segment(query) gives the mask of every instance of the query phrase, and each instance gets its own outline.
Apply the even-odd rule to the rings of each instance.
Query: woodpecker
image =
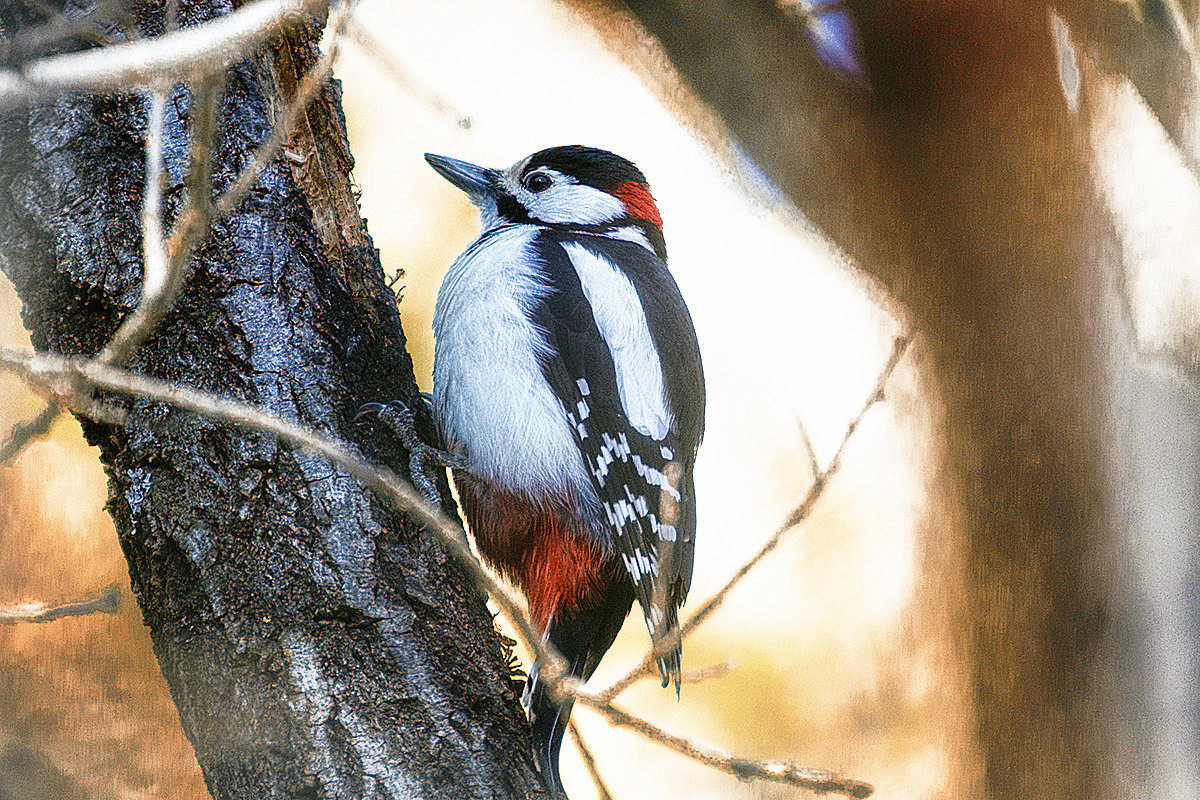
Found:
[[[452,264],[439,291],[435,313],[434,414],[447,448],[461,467],[453,472],[463,513],[482,556],[525,593],[532,618],[581,681],[589,678],[619,632],[636,596],[655,644],[672,634],[691,580],[696,522],[692,469],[703,432],[705,395],[701,357],[691,317],[668,267],[660,215],[643,173],[632,162],[602,149],[572,145],[541,150],[503,171],[427,153],[427,163],[471,198],[481,212],[482,233]],[[537,761],[554,796],[561,796],[557,755],[571,709],[552,701],[537,680],[536,664],[526,688]],[[658,663],[663,686],[680,681],[680,648],[677,642]]]

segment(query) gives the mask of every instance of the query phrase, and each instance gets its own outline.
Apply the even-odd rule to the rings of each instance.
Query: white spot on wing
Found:
[[[614,239],[630,241],[635,243],[656,254],[654,248],[642,230],[635,225],[623,225],[610,230],[606,230],[601,234],[607,237]]]
[[[626,416],[633,428],[659,441],[667,435],[672,421],[667,403],[661,363],[635,288],[627,276],[607,260],[577,243],[568,243],[564,246],[579,276],[584,293],[590,303],[597,326],[613,358],[619,396]]]

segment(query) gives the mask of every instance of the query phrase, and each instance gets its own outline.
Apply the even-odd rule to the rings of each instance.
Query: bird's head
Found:
[[[425,159],[440,174],[468,194],[481,211],[484,229],[507,223],[539,224],[585,231],[602,231],[625,227],[640,229],[654,249],[662,255],[662,220],[644,175],[631,161],[605,150],[575,145],[542,149],[505,170],[485,168],[443,156],[426,154]]]

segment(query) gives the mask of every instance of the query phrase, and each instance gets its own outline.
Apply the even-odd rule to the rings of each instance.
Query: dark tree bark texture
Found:
[[[216,798],[497,798],[543,796],[506,650],[480,594],[433,538],[381,503],[341,469],[313,455],[152,402],[132,401],[124,428],[83,423],[110,476],[112,513],[153,645],[211,792]],[[132,358],[132,370],[250,403],[357,446],[366,457],[404,469],[407,456],[394,439],[353,422],[363,402],[400,399],[421,410],[395,303],[354,202],[338,86],[332,82],[310,109],[283,158],[277,159],[235,213],[217,222],[180,299],[154,336]],[[36,347],[68,354],[95,354],[141,295],[140,221],[147,101],[139,94],[65,97],[0,115],[0,264],[15,283]],[[237,64],[227,75],[214,168],[215,189],[225,188],[271,131],[272,121],[315,56],[316,21],[277,38],[270,52]],[[166,103],[165,210],[168,225],[184,201],[191,96],[177,84]],[[184,26],[229,11],[226,2],[182,2],[178,18]],[[163,3],[139,9],[137,23],[146,36],[162,32]],[[35,21],[17,3],[0,10],[4,30],[14,31]]]
[[[627,0],[625,5],[659,42],[680,78],[801,210],[901,304],[919,341],[937,410],[940,446],[923,541],[923,590],[914,627],[946,639],[945,679],[964,668],[962,701],[952,710],[967,735],[947,744],[954,767],[953,794],[997,798],[1104,798],[1141,781],[1142,753],[1121,751],[1112,678],[1119,659],[1122,579],[1128,571],[1109,499],[1116,478],[1110,471],[1112,346],[1121,339],[1112,286],[1117,248],[1089,174],[1088,153],[1061,91],[1045,5],[1037,2],[849,1],[862,37],[872,90],[840,82],[816,61],[799,25],[771,0]],[[607,4],[578,3],[633,61],[646,57]]]

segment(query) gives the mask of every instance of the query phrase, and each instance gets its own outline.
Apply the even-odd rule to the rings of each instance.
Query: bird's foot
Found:
[[[366,416],[372,416],[396,435],[409,453],[409,470],[412,483],[427,501],[435,505],[440,504],[441,500],[436,484],[435,470],[441,468],[463,469],[466,465],[459,456],[425,443],[417,433],[415,424],[416,414],[404,401],[394,400],[387,403],[367,403],[360,407],[355,417],[355,422],[361,422]]]

